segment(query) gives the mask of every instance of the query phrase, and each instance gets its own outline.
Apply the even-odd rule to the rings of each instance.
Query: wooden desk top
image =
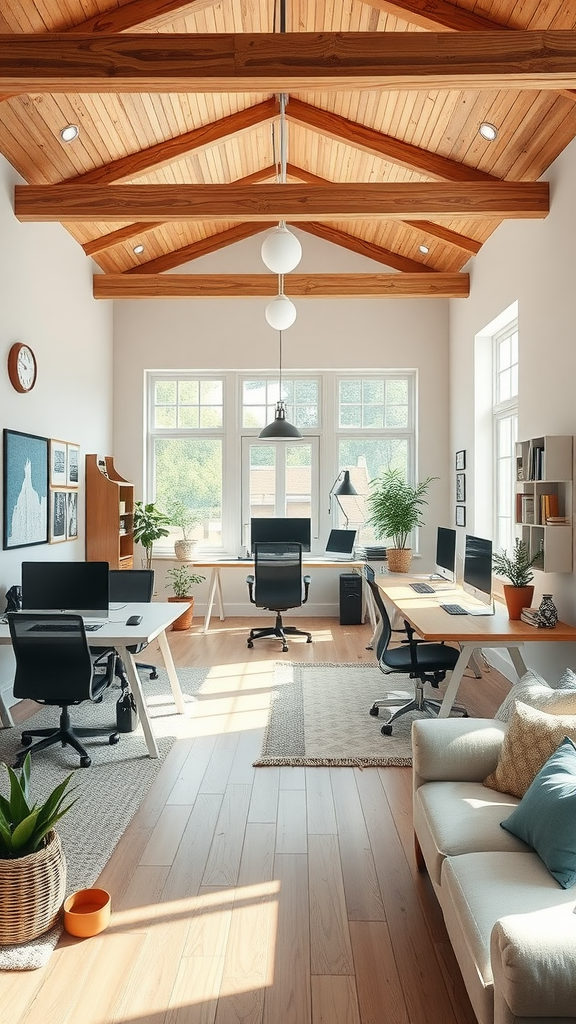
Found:
[[[576,627],[560,622],[553,629],[535,628],[520,620],[514,621],[509,619],[507,609],[503,603],[495,601],[495,615],[451,615],[440,607],[440,603],[457,603],[470,600],[468,595],[457,585],[450,589],[440,589],[434,594],[418,594],[408,585],[415,577],[396,574],[377,578],[378,585],[382,592],[413,627],[419,636],[428,641],[452,640],[464,643],[469,642],[488,645],[495,643],[518,642],[576,642]]]
[[[343,573],[352,569],[361,569],[366,563],[361,560],[332,560],[322,557],[303,558],[302,564],[303,570],[310,568],[339,568]],[[245,558],[219,558],[211,560],[203,559],[194,559],[193,564],[197,569],[220,568],[243,568],[249,570],[254,569],[254,560]]]

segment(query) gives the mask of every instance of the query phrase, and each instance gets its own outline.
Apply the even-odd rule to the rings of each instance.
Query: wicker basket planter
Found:
[[[404,573],[409,573],[412,559],[412,550],[408,548],[387,548],[386,553],[388,567],[391,572]]]
[[[0,859],[0,944],[16,944],[29,941],[45,933],[55,924],[64,902],[66,883],[66,862],[58,833],[54,830],[48,833],[46,845],[41,849],[24,857],[15,859]]]

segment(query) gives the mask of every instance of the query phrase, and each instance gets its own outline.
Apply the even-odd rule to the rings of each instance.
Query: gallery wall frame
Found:
[[[66,486],[67,474],[67,442],[55,439],[50,439],[50,462],[49,477],[50,487],[56,487],[61,488]]]
[[[68,540],[72,540],[78,538],[78,491],[70,489],[67,493],[67,507],[66,530],[66,535]]]
[[[466,507],[463,505],[457,505],[455,511],[455,522],[456,526],[466,527]]]
[[[456,452],[455,459],[455,467],[456,471],[461,471],[466,469],[466,450],[460,450]]]
[[[50,543],[57,543],[67,541],[67,498],[68,492],[62,489],[52,488],[50,492]]]
[[[465,473],[459,471],[456,475],[456,502],[465,502],[466,498],[466,482]]]
[[[72,443],[67,443],[66,472],[66,486],[70,488],[79,487],[79,453],[80,449],[78,444]]]
[[[48,543],[49,503],[49,438],[4,428],[3,433],[3,550]]]

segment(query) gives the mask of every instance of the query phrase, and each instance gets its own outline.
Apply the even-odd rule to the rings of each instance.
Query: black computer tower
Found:
[[[362,623],[362,577],[354,573],[340,574],[340,585],[339,589],[340,599],[340,625],[357,625]]]

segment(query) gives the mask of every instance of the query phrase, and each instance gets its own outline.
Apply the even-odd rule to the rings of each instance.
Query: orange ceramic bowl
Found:
[[[111,898],[109,893],[105,890],[97,888],[82,889],[69,896],[64,903],[64,927],[69,934],[79,937],[88,937],[96,935],[104,930],[109,925],[111,909]]]

